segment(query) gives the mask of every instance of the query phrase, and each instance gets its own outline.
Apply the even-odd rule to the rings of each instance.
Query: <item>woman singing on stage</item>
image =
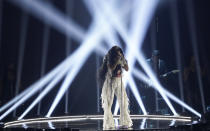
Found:
[[[127,61],[124,57],[124,55],[121,48],[117,46],[113,46],[108,52],[105,56],[103,60],[103,63],[100,69],[99,74],[100,76],[100,80],[103,86],[102,91],[101,97],[102,99],[102,107],[104,111],[104,115],[103,128],[106,129],[114,128],[115,126],[113,116],[111,110],[112,105],[113,103],[114,95],[116,95],[118,103],[119,103],[120,107],[120,115],[119,124],[124,127],[131,127],[132,125],[132,121],[129,115],[130,112],[128,108],[129,104],[129,100],[126,93],[122,80],[122,77],[123,69],[127,71],[128,71],[128,66]]]

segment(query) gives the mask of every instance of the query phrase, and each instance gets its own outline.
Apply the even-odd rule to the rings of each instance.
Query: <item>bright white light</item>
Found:
[[[137,59],[140,64],[147,74],[151,79],[153,83],[153,84],[157,90],[166,102],[169,107],[170,108],[174,115],[178,115],[175,110],[171,103],[163,91],[163,88],[155,76],[148,64],[147,64],[145,59],[144,58],[143,54],[142,54],[139,52],[135,52],[137,56]]]
[[[130,34],[130,38],[125,38],[126,42],[127,45],[129,45],[134,44],[131,46],[127,46],[127,50],[126,49],[125,55],[128,60],[129,58],[129,67],[130,71],[129,71],[127,77],[128,75],[128,82],[130,85],[132,93],[133,92],[136,99],[142,110],[145,115],[147,114],[146,110],[142,101],[139,93],[137,89],[137,87],[132,77],[130,72],[133,69],[135,62],[135,57],[133,53],[134,48],[130,48],[133,47],[139,47],[139,44],[141,44],[141,40],[136,37],[141,37],[139,36],[143,35],[142,37],[143,39],[144,35],[141,31],[143,29],[138,25],[143,24],[140,22],[140,18],[144,16],[146,14],[139,14],[136,12],[140,12],[144,11],[144,7],[147,7],[145,3],[145,6],[142,2],[144,1],[138,2],[140,1],[135,1],[136,3],[134,4],[138,7],[134,7],[134,14],[133,18],[135,18],[135,22],[131,24]],[[117,110],[115,107],[115,112],[116,114]],[[127,80],[125,83],[126,86],[127,82]],[[117,22],[119,22],[118,20]],[[138,23],[135,23],[136,22]]]
[[[131,79],[131,82],[130,82],[133,86],[130,87],[133,89],[131,89],[134,94],[134,95],[137,100],[137,101],[141,108],[144,114],[147,114],[144,106],[140,96],[138,92],[136,85],[135,87],[135,83],[136,82],[132,81],[133,80],[131,76],[129,78]],[[94,0],[92,3],[93,5],[90,5],[90,2],[85,1],[86,5],[90,8],[92,6],[93,6],[93,10],[95,7],[96,11],[93,13],[96,15],[105,17],[107,17],[103,15],[106,15],[98,9],[97,11],[97,5],[95,5]],[[113,35],[107,35],[109,36],[105,37],[108,42],[110,46],[113,46],[113,44],[112,40],[115,40],[115,42],[117,37],[115,36],[115,32],[112,31],[114,30],[108,30],[110,31],[106,33],[111,34]],[[124,36],[125,34],[125,30],[122,29],[122,27],[121,26],[117,27],[121,29],[120,30],[124,30],[121,32],[124,32]],[[123,14],[119,14],[122,16],[120,17],[117,18],[122,18],[123,16]],[[118,20],[114,20],[117,22],[118,22]],[[118,101],[117,104],[119,107]],[[93,12],[92,10],[89,12]],[[111,24],[109,23],[110,24],[106,26],[108,26]],[[111,17],[112,18],[115,16]],[[126,19],[125,21],[127,21]],[[121,25],[120,23],[119,25]]]
[[[35,10],[39,8],[41,10],[45,12],[47,12],[49,16],[51,16],[50,19],[52,16],[53,15],[49,15],[50,14],[52,13],[48,11],[50,10],[53,11],[55,10],[51,9],[53,8],[48,5],[47,7],[50,7],[47,9],[42,7],[44,6],[41,6],[42,4],[35,2],[32,7],[32,9],[36,9]],[[27,4],[28,5],[28,4],[31,5],[31,2],[27,3],[28,2],[23,0],[23,3]],[[79,68],[74,69],[77,71],[75,71],[76,73]],[[62,19],[62,15],[59,15],[57,12],[58,15],[56,16],[61,16]],[[71,72],[71,74],[75,74],[73,73]],[[36,102],[38,100],[37,98]],[[64,84],[65,86],[65,81]],[[47,87],[46,90],[48,89]],[[26,6],[28,7],[30,6]],[[32,12],[34,12],[33,10]],[[44,96],[43,94],[42,96]]]
[[[146,118],[145,117],[142,121],[141,126],[140,124],[140,129],[145,129]]]
[[[140,95],[137,89],[137,87],[134,80],[130,75],[128,78],[128,82],[131,88],[131,90],[133,93],[137,101],[140,106],[140,108],[141,108],[144,115],[147,115],[147,112],[143,103]]]
[[[171,99],[175,102],[179,104],[194,114],[200,117],[201,117],[201,114],[200,113],[196,111],[185,103],[171,93],[162,87],[161,88],[161,89],[163,92],[165,94]],[[155,88],[153,84],[150,79],[149,79],[142,73],[136,69],[135,69],[133,73],[139,80],[141,80],[147,84],[153,85],[152,86],[153,88],[157,90],[157,88]]]
[[[122,36],[124,37],[122,38],[127,37],[125,38],[127,42],[128,40],[127,41],[128,38],[124,29],[121,22],[119,22],[116,16],[118,15],[114,15],[113,14],[115,13],[112,12],[111,14],[110,12],[106,14],[110,14],[114,16],[109,18],[111,19],[110,20],[112,20],[111,23],[112,21],[112,25],[113,23],[115,27],[116,26],[118,30],[121,35]],[[105,10],[106,11],[110,11],[111,9],[108,7],[110,6],[106,6],[106,7]],[[136,29],[136,24],[135,27],[135,31],[139,32],[137,31],[140,31]],[[115,110],[114,114],[117,114],[117,110]],[[132,63],[130,61],[132,60],[130,59],[129,58],[131,57],[128,58],[129,60],[130,63],[129,64]],[[132,42],[128,42],[131,44],[133,44],[133,40]],[[134,34],[137,35],[135,34],[139,34],[135,32]],[[118,109],[119,107],[119,105],[117,104]],[[103,5],[106,5],[106,4],[103,3]],[[147,5],[145,9],[148,7]],[[140,21],[136,21],[134,22],[138,22]],[[133,57],[132,54],[130,56]],[[138,13],[141,12],[140,10]],[[150,18],[152,16],[151,14]],[[138,5],[140,4],[135,4]],[[110,9],[106,9],[107,8],[108,8]],[[140,9],[142,8],[137,8]],[[116,11],[114,11],[115,12],[116,14]],[[131,67],[130,64],[129,66]],[[110,18],[114,18],[112,19]],[[146,21],[145,23],[147,23]],[[136,37],[135,35],[134,37]],[[126,57],[127,59],[127,56]]]
[[[15,97],[7,103],[0,108],[0,112],[4,111],[6,109],[16,102],[21,98],[24,96],[26,96],[24,95],[31,91],[32,88],[33,90],[34,86],[33,85],[29,87],[21,93]]]
[[[146,113],[143,103],[140,99],[141,99],[141,98],[138,93],[139,92],[135,92],[134,95],[135,96],[137,100],[140,105],[140,107],[142,107],[143,112]],[[125,31],[122,27],[123,26],[119,26],[123,23],[119,23],[121,24],[114,24],[117,25],[119,30],[120,30],[122,34],[120,35],[124,34],[124,36],[126,36]],[[96,12],[99,13],[97,12],[101,13],[102,15],[106,15],[104,14],[108,13],[106,12],[110,10],[106,9],[110,6],[106,6],[103,10],[105,10],[105,12],[100,12],[100,11],[98,8],[99,11]],[[120,22],[116,19],[113,19],[118,17],[112,16],[114,17],[109,16],[111,17],[109,18],[114,20],[114,23]],[[133,89],[137,87],[131,87],[133,88],[132,91],[134,90],[137,91],[137,89]],[[90,4],[89,3],[85,1],[88,6],[90,6]],[[100,4],[102,5],[106,5],[106,3],[102,3],[104,4]],[[93,8],[94,6],[94,1],[93,3]],[[97,7],[95,4],[95,9]],[[110,14],[109,12],[110,15],[114,13],[112,13]],[[118,103],[117,104],[119,107]],[[116,111],[115,112],[116,114]]]
[[[53,126],[52,122],[48,122],[48,125],[50,129],[57,129]]]
[[[187,105],[172,94],[164,89],[164,91],[168,97],[169,97],[173,100],[187,109],[193,113],[200,117],[202,115]],[[137,73],[137,74],[135,74],[137,71],[136,69],[134,70],[133,71],[133,72],[135,75],[139,74],[138,75],[138,78],[142,78],[140,79],[143,80],[149,84],[151,84],[151,80],[147,79],[147,77],[142,75],[142,74]],[[119,106],[117,103],[116,107],[119,108]],[[115,114],[117,114],[116,110],[115,109]]]
[[[27,93],[8,110],[3,114],[0,116],[0,120],[1,120],[5,117],[11,112],[23,103],[32,96],[36,93],[41,89],[42,89],[44,85],[45,85],[58,73],[67,65],[71,66],[68,64],[73,63],[70,61],[74,61],[78,60],[78,52],[79,52],[77,49],[76,51],[72,53],[72,55],[68,57],[60,64],[49,73],[45,76],[42,78],[37,82],[28,88],[32,89]]]
[[[156,7],[157,3],[156,2],[158,1],[154,1],[154,3],[150,1],[151,2],[146,1],[142,1],[142,8],[137,6],[141,3],[135,4],[137,7],[136,6],[136,10],[138,11],[134,12],[134,16],[132,21],[133,23],[130,31],[131,37],[126,43],[128,45],[128,49],[126,53],[128,55],[126,56],[130,61],[130,63],[131,71],[135,61],[133,57],[133,51],[137,56],[138,49],[137,47],[141,46],[143,42],[146,32],[147,29],[149,24],[148,24],[150,20],[153,15],[155,7]],[[169,107],[175,115],[177,114],[175,110],[172,105],[168,99],[165,95],[161,93],[161,94],[168,105]],[[155,79],[154,74],[150,74],[149,76],[153,78],[152,79],[156,80],[156,84],[159,84],[157,80]],[[140,15],[136,13],[139,12],[144,13],[145,14]],[[141,20],[143,19],[140,18],[146,18],[147,22]],[[146,12],[145,13],[143,12],[148,9],[148,7],[150,7],[148,11]],[[145,70],[146,72],[149,70]],[[138,23],[143,22],[140,24]],[[138,59],[139,55],[137,58]],[[140,60],[139,62],[141,62]],[[154,4],[151,4],[152,3]]]
[[[60,25],[61,25],[65,27],[65,32],[66,34],[66,29],[70,29],[68,30],[70,31],[74,30],[73,31],[77,30],[76,32],[79,32],[79,29],[73,29],[70,27],[78,27],[74,25],[71,25],[72,22],[71,22],[64,20],[62,15],[60,14],[50,6],[45,3],[41,3],[41,4],[38,2],[33,3],[35,4],[31,4],[35,1],[28,2],[28,1],[23,0],[18,2],[21,2],[16,4],[19,4],[23,7],[31,7],[30,10],[33,14],[35,12],[36,14],[35,15],[50,15],[47,17],[51,17],[47,20],[52,20],[52,23],[54,19],[55,20],[60,20],[62,21],[58,21],[54,22],[56,26],[57,24]],[[20,101],[13,106],[14,107],[12,108],[17,107],[18,103],[22,103],[28,98],[36,92],[31,93],[27,94],[27,97],[23,97],[25,98],[20,100],[22,101]],[[73,34],[77,34],[79,38],[80,37],[82,40],[81,34],[83,33],[76,33],[74,32]],[[44,14],[40,13],[40,14],[35,11],[39,10],[38,11],[42,10]],[[64,26],[67,24],[64,24],[61,23],[65,21],[67,23],[68,23],[68,26]],[[7,114],[3,114],[3,116],[1,118],[3,117],[10,112],[10,110],[5,113]],[[26,94],[23,94],[16,98],[19,98],[23,96],[24,95]],[[10,105],[14,103],[12,100],[11,104],[9,103],[6,105]],[[97,49],[102,49],[99,47],[97,47]],[[46,8],[42,5],[44,5],[48,8]],[[68,32],[68,34],[71,34],[71,32]],[[15,99],[16,102],[19,99]],[[58,29],[63,29],[59,27]],[[54,12],[53,14],[52,16],[52,12]],[[41,17],[43,16],[39,16],[37,17]],[[23,2],[22,3],[22,4],[19,3]],[[13,2],[15,2],[14,0]],[[24,6],[22,6],[23,4]],[[55,15],[56,14],[58,15]],[[56,17],[53,17],[54,16]]]
[[[84,39],[85,37],[85,33],[81,28],[80,26],[79,26],[75,23],[68,17],[68,18],[63,14],[54,8],[53,6],[46,2],[38,0],[9,0],[16,5],[17,5],[31,13],[41,20],[43,20],[48,24],[52,26],[64,34],[78,41],[80,41]]]
[[[130,35],[129,40],[127,36],[124,39],[127,45],[126,56],[126,57],[129,61],[130,72],[133,68],[135,63],[135,59],[134,56],[135,56],[134,52],[138,50],[138,48],[141,48],[145,35],[151,19],[153,15],[155,8],[157,4],[157,1],[152,1],[154,2],[148,1],[150,2],[143,0],[145,1],[136,1],[134,8],[132,23],[131,24]],[[119,27],[118,30],[120,34],[124,37],[125,35],[124,31],[121,30],[123,29],[118,26],[122,24],[118,21],[115,24],[116,28]],[[118,109],[119,109],[119,105],[118,104],[115,108],[115,112],[113,113],[117,113]],[[126,81],[125,84],[126,86]],[[115,17],[116,19],[116,16]]]
[[[19,126],[25,124],[32,124],[45,123],[54,122],[52,123],[67,122],[84,121],[88,119],[89,120],[103,120],[103,116],[101,115],[85,115],[81,116],[68,116],[58,117],[42,118],[38,118],[22,120],[14,121],[5,123],[4,128],[11,128],[15,126]],[[131,115],[131,119],[133,120],[146,119],[163,120],[173,120],[180,121],[189,122],[191,121],[191,117],[173,116],[155,115]],[[119,119],[119,115],[113,117],[115,118],[113,119],[117,120]],[[143,127],[143,122],[145,120],[143,120],[141,125],[142,125],[141,127]]]
[[[176,120],[172,120],[169,126],[174,126],[176,122]]]
[[[43,1],[31,0],[17,0],[19,1],[14,0],[10,0],[10,2],[14,3],[15,5],[20,7],[26,10],[30,13],[38,18],[38,19],[43,20],[48,24],[52,26],[57,30],[66,35],[78,41],[78,42],[82,42],[85,39],[86,35],[85,31],[71,19],[68,16],[68,18],[63,14],[57,10],[56,9],[53,5]],[[100,47],[102,46],[96,46],[97,50],[96,50],[98,54],[104,53],[105,55],[104,49]]]
[[[138,69],[134,68],[132,73],[138,78],[142,81],[150,85],[152,85],[152,83],[150,79],[140,71]]]
[[[76,34],[77,34],[80,39],[80,41],[83,37],[82,33],[78,30],[80,29],[71,29],[75,27],[76,27],[70,20],[70,22],[65,19],[64,19],[63,15],[61,15],[58,11],[54,10],[52,6],[45,4],[47,3],[43,3],[40,1],[42,3],[37,2],[33,3],[35,1],[31,1],[29,2],[25,0],[21,0],[15,4],[19,4],[21,5],[19,6],[28,8],[31,12],[31,13],[35,13],[37,16],[42,18],[43,17],[46,15],[48,15],[45,17],[49,18],[48,21],[48,22],[52,20],[57,22],[53,23],[49,23],[51,24],[56,25],[61,25],[65,28],[64,32],[66,33],[66,31],[68,28],[70,32],[67,33],[70,34],[72,33],[71,31],[73,31],[74,36]],[[36,92],[32,92],[32,93],[27,94],[27,98],[26,96],[13,106],[13,108],[16,108],[18,105],[18,103],[22,103],[28,98]],[[5,117],[11,110],[8,111],[0,117],[1,118]],[[15,101],[12,101],[11,104],[9,103],[6,105],[11,105],[12,104],[19,99],[15,99]],[[21,98],[24,94],[16,98]],[[43,11],[43,13],[40,13],[39,10]],[[102,49],[99,47],[97,47],[98,50]],[[64,29],[59,27],[58,27],[58,29]],[[67,24],[63,24],[64,21]],[[66,26],[64,25],[69,24]],[[21,2],[23,4],[20,4]],[[14,2],[16,1],[11,1]],[[47,8],[44,7],[46,6]],[[77,33],[75,33],[76,31]],[[7,107],[9,106],[5,106]],[[4,107],[3,109],[5,109]],[[25,6],[22,6],[23,5]],[[32,8],[29,8],[30,7]],[[58,15],[55,15],[56,14]]]
[[[52,105],[49,110],[46,116],[47,117],[51,116],[52,113],[57,105],[61,99],[66,90],[67,90],[75,77],[86,60],[92,51],[97,45],[100,41],[102,39],[99,39],[101,35],[103,35],[104,30],[105,32],[106,27],[103,26],[103,22],[102,21],[98,23],[96,24],[98,25],[93,24],[91,27],[86,40],[84,42],[79,48],[75,54],[75,58],[79,59],[74,63],[74,65],[71,71],[69,71],[67,76],[64,81],[59,91],[54,100]],[[102,30],[98,30],[99,27]]]
[[[19,0],[18,2],[14,0],[11,0],[11,2],[15,3],[15,4],[20,6],[23,8],[27,8],[28,10],[29,11],[36,16],[41,19],[45,18],[47,20],[48,24],[54,25],[58,30],[61,29],[65,34],[67,30],[68,31],[68,35],[69,34],[75,38],[80,40],[84,38],[84,34],[77,25],[75,25],[72,21],[68,21],[61,13],[57,11],[51,6],[43,2],[40,4],[39,2],[30,0]],[[13,99],[8,103],[2,107],[0,108],[0,112],[1,112],[6,109],[10,106],[15,103],[12,107],[3,114],[0,116],[0,120],[2,119],[15,109],[22,103],[30,97],[40,89],[53,78],[56,73],[59,72],[59,68],[62,68],[62,66],[59,67],[54,70],[45,77],[42,79],[41,79],[36,83],[32,85],[19,95]],[[29,89],[31,91],[28,93]],[[14,102],[19,101],[16,103]]]
[[[120,46],[120,43],[116,35],[116,34],[115,30],[111,27],[109,23],[107,23],[107,21],[105,17],[104,17],[102,12],[97,7],[97,5],[95,5],[95,1],[93,0],[83,0],[90,13],[93,17],[94,21],[99,22],[96,20],[101,19],[103,21],[103,25],[106,26],[106,33],[105,31],[103,36],[106,41],[106,42],[110,48],[115,45]],[[106,50],[103,48],[101,48],[101,50]],[[124,13],[120,15],[125,15]],[[102,36],[101,39],[103,39]],[[101,46],[102,45],[98,46],[101,47]],[[105,51],[104,55],[106,53]],[[121,16],[124,17],[126,16]],[[107,48],[106,51],[108,50]],[[113,2],[112,0],[111,2]]]
[[[117,118],[114,118],[115,124],[115,126],[119,126],[119,123]]]
[[[0,120],[1,120],[5,117],[11,112],[18,107],[29,98],[32,96],[45,86],[60,70],[62,70],[63,65],[67,64],[66,63],[66,61],[63,62],[49,73],[44,77],[42,78],[38,81],[32,85],[27,89],[26,90],[26,91],[17,96],[16,98],[22,96],[21,99],[13,99],[12,103],[14,100],[19,100],[17,102],[4,113],[0,116]],[[30,91],[27,90],[29,90],[30,88]]]
[[[73,23],[71,22],[66,22],[66,21],[62,14],[53,9],[53,7],[49,5],[48,4],[46,9],[45,6],[41,6],[46,4],[43,2],[40,3],[36,1],[34,5],[31,3],[35,2],[31,0],[20,0],[17,2],[14,0],[10,0],[12,1],[20,6],[25,8],[29,7],[28,10],[30,11],[41,19],[44,17],[49,18],[49,19],[48,23],[54,26],[59,30],[61,29],[61,31],[62,31],[64,27],[64,32],[66,35],[66,27],[70,32],[67,34],[71,34],[76,35],[76,39],[80,41],[80,40],[84,39],[84,33],[80,33],[80,29],[73,28],[76,27],[78,26],[73,25],[71,28],[71,24],[67,26],[65,25],[68,23]],[[126,31],[125,30],[124,26],[121,26],[122,22],[115,22],[119,20],[117,17],[113,17],[117,19],[115,20],[110,19],[110,20],[113,25],[123,37],[123,39],[127,41],[126,43],[129,43],[130,47],[129,46],[130,50],[132,50],[137,47],[142,47],[136,46],[131,46],[132,44],[135,45],[135,43],[140,43],[140,46],[141,45],[144,38],[144,35],[137,35],[140,34],[145,34],[149,21],[147,17],[143,17],[140,21],[140,22],[144,21],[142,20],[143,18],[146,22],[142,24],[138,24],[138,20],[134,19],[133,22],[137,22],[137,26],[136,24],[130,24],[132,25],[136,28],[144,28],[143,30],[132,30],[131,29],[130,34],[135,34],[131,36],[133,36],[132,43],[129,39],[128,41],[128,36]],[[30,96],[26,98],[25,95],[28,96],[27,92],[24,91],[22,95],[22,93],[16,97],[11,101],[0,109],[0,112],[5,109],[17,101],[18,102],[13,106],[6,112],[0,117],[2,120],[2,116],[5,117],[5,113],[8,113],[7,114],[20,105],[16,104],[21,102],[23,103],[27,98],[31,97]],[[64,91],[59,91],[60,93],[58,98],[61,99],[62,97],[62,92],[65,92],[66,88],[68,88],[68,85],[70,85],[73,78],[81,67],[73,67],[73,71],[71,74],[70,71],[68,77],[66,77],[66,82],[64,82],[62,87],[66,87],[62,89],[59,89]],[[198,115],[200,115],[200,114],[184,103],[170,93],[163,89],[163,92],[167,94],[167,96],[174,100],[178,103],[182,105],[182,106],[185,105],[185,109],[186,108],[194,113]],[[146,16],[145,13],[147,13],[151,15],[154,10],[153,8],[147,8],[148,12],[142,13],[145,11],[139,11]],[[96,46],[97,50],[99,50],[103,51],[103,53],[99,51],[99,53],[104,54],[105,50],[100,46]],[[100,35],[96,36],[97,41],[100,41],[100,36],[102,36],[103,35],[99,33]],[[38,82],[37,84],[37,85],[32,86],[26,90],[37,87],[38,84],[39,85],[41,86]],[[149,1],[145,0],[141,2],[149,3],[147,2]],[[82,63],[84,62],[86,58],[85,57],[83,62],[76,62],[78,63]],[[156,3],[156,1],[152,2],[150,0],[150,3]],[[56,103],[60,102],[57,98]],[[135,61],[135,60],[130,60],[135,62],[130,62],[132,63],[136,62]],[[159,88],[163,88],[159,84]],[[33,95],[35,93],[29,93],[29,94]],[[24,100],[20,98],[24,96]],[[40,14],[36,14],[34,13],[39,12]],[[53,17],[55,14],[59,14],[54,17]],[[75,55],[74,55],[75,58],[79,56]],[[39,11],[39,9],[41,9],[41,14]],[[101,27],[100,28],[100,30],[104,30]],[[24,5],[30,5],[28,6],[23,7],[25,6]],[[75,31],[76,29],[76,32],[72,32],[70,31]],[[140,33],[136,33],[136,31],[138,32],[140,31]],[[54,108],[55,108],[57,104],[55,104]],[[47,113],[51,114],[53,110],[51,110],[51,113]],[[49,82],[49,81],[44,84],[44,85]],[[22,101],[20,102],[17,100],[19,100]],[[113,12],[110,14],[114,14]],[[52,21],[57,20],[54,22]],[[139,12],[135,12],[138,13],[140,13]],[[133,59],[133,57],[130,58]],[[156,83],[155,81],[156,85],[158,82]],[[3,108],[3,107],[7,107],[5,108]],[[31,7],[32,9],[29,8]],[[46,12],[44,11],[47,10]],[[49,15],[50,17],[47,16]],[[138,26],[143,26],[141,27]]]
[[[122,13],[118,10],[115,10],[112,4],[109,3],[105,1],[101,1],[93,0],[92,1],[93,8],[95,8],[97,12],[98,13],[105,18],[106,21],[112,28],[117,30],[120,34],[124,40],[125,38],[127,42],[128,38],[127,32],[125,27],[127,27],[123,24],[127,23],[127,21],[126,19],[124,23],[123,16],[125,14],[120,14]]]
[[[22,124],[22,126],[25,130],[26,129],[29,127],[25,124]]]
[[[52,113],[55,108],[62,97],[64,93],[71,83],[73,79],[79,70],[81,68],[78,66],[76,66],[74,71],[75,71],[74,73],[71,69],[71,72],[67,76],[65,81],[64,82],[64,83],[59,91],[59,92],[54,101],[47,115],[45,116],[49,117]],[[81,64],[75,64],[78,65],[83,65]],[[103,27],[104,25],[106,23],[103,23]],[[71,78],[69,75],[72,75]],[[82,64],[82,60],[80,60],[81,62]],[[106,28],[108,28],[107,25]],[[85,57],[84,60],[85,62]],[[80,55],[79,53],[78,55]],[[141,105],[143,105],[142,103]]]
[[[60,81],[70,68],[72,66],[66,65],[57,76],[53,79],[51,83],[49,83],[49,84],[39,95],[32,103],[24,112],[18,119],[18,120],[22,119],[25,115],[27,115],[28,112],[41,100],[42,100],[43,97],[51,90],[52,90],[53,86],[54,88],[56,84]],[[71,62],[72,64],[71,65],[74,63],[72,62]]]
[[[179,104],[194,114],[201,118],[201,114],[189,106],[178,98],[171,93],[165,89],[163,89],[163,90],[166,95],[177,103]]]

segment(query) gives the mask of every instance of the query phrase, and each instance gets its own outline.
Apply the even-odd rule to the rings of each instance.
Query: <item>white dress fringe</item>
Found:
[[[116,95],[118,103],[119,103],[120,107],[120,115],[119,124],[124,126],[131,127],[133,124],[129,114],[130,114],[130,112],[128,108],[129,104],[129,100],[127,96],[126,91],[123,84],[122,79],[122,77],[110,77],[109,72],[107,72],[106,77],[102,90],[101,98],[102,100],[102,107],[104,111],[104,117],[103,124],[103,128],[106,129],[114,128],[115,126],[115,125],[111,109],[113,103],[114,95]]]

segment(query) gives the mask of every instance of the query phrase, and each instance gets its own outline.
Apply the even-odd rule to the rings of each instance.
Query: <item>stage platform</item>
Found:
[[[40,118],[26,119],[14,121],[11,121],[4,124],[4,128],[7,129],[29,129],[37,130],[42,129],[48,130],[53,129],[66,130],[70,129],[71,130],[103,130],[103,115],[82,115],[78,116],[64,116],[58,117]],[[181,116],[160,115],[131,115],[131,118],[133,122],[133,127],[128,129],[130,130],[134,130],[157,129],[169,129],[173,127],[189,125],[191,125],[197,121],[193,121],[191,117]],[[119,118],[119,115],[115,115],[117,116],[114,116],[116,127],[111,130],[118,130],[119,128],[118,122]]]

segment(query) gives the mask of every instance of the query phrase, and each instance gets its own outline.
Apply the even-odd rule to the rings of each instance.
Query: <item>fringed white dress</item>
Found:
[[[125,126],[130,127],[133,125],[129,114],[130,112],[128,108],[129,104],[129,100],[127,96],[126,91],[123,84],[122,79],[122,73],[120,76],[114,77],[113,78],[112,72],[109,68],[108,71],[106,74],[106,76],[105,81],[103,85],[101,97],[102,99],[102,107],[104,111],[104,115],[103,126],[104,129],[107,129],[115,127],[115,125],[111,109],[113,103],[114,95],[116,95],[120,108],[120,115],[119,124]],[[127,62],[126,60],[121,63],[123,64],[127,63]]]

